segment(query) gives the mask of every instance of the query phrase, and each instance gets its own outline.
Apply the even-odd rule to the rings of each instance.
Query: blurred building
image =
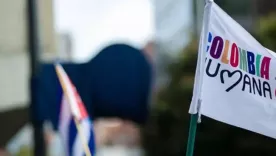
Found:
[[[185,45],[189,42],[190,36],[193,31],[192,27],[193,19],[192,5],[193,0],[165,0],[159,1],[161,0],[155,0],[154,3],[155,12],[156,40],[157,47],[160,47],[158,53],[165,53],[172,57],[175,57]]]
[[[177,58],[179,54],[182,50],[189,42],[191,38],[194,31],[193,26],[193,0],[155,0],[153,1],[155,12],[155,40],[154,44],[155,50],[155,57],[156,71],[155,69],[156,77],[156,85],[157,89],[167,84],[169,80],[169,78],[166,71],[168,64],[176,58]]]
[[[28,121],[28,113],[27,108],[29,101],[29,74],[28,33],[27,0],[4,0],[0,2],[0,76],[0,124],[9,122],[9,124],[1,127],[0,142],[0,146],[4,146],[8,139],[21,127]],[[38,17],[40,38],[41,58],[45,60],[51,59],[56,56],[56,37],[54,29],[53,16],[52,0],[38,0]]]
[[[27,19],[27,0],[7,0],[3,1],[0,1],[0,46],[0,70],[1,74],[0,81],[0,111],[8,109],[15,107],[21,107],[25,106],[28,102],[28,80],[29,76],[28,47],[28,34],[27,30],[28,26]],[[56,40],[54,28],[53,17],[52,0],[38,0],[39,18],[39,27],[41,39],[41,43],[42,57],[45,59],[49,59],[56,55],[56,46],[55,44]]]
[[[59,58],[60,58],[65,61],[72,61],[73,59],[73,46],[72,37],[70,33],[62,33],[58,35],[58,41],[57,41]]]

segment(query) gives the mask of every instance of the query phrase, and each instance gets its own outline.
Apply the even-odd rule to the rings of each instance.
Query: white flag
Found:
[[[213,2],[206,3],[203,28],[201,35],[201,41],[199,51],[201,57],[198,61],[197,65],[197,69],[200,73],[196,74],[193,98],[189,112],[192,114],[198,113],[222,122],[242,128],[271,137],[276,139],[276,58],[272,51],[268,50],[258,42],[244,29],[235,21],[221,9],[218,5]],[[199,111],[197,109],[198,100],[202,100]]]

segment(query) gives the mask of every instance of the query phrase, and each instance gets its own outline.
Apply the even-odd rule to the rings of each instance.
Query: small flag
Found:
[[[63,93],[62,93],[60,113],[59,116],[59,131],[65,148],[65,152],[67,156],[81,156],[85,155],[88,156],[92,155],[94,156],[95,152],[95,143],[94,138],[93,125],[89,117],[85,107],[79,95],[78,94],[76,89],[72,83],[64,70],[60,64],[56,65],[56,70],[59,80],[61,84]]]

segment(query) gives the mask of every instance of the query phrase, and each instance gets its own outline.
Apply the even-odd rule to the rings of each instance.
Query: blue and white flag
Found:
[[[67,75],[64,70],[60,65],[56,65],[56,69],[63,91],[61,101],[61,105],[59,117],[59,124],[58,126],[62,141],[64,144],[66,156],[79,156],[90,155],[95,156],[95,143],[94,138],[93,125],[90,119],[83,103],[75,88]]]

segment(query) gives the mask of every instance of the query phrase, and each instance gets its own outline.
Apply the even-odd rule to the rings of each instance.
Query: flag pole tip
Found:
[[[55,65],[59,65],[61,62],[62,61],[58,58],[55,59],[53,64]]]

